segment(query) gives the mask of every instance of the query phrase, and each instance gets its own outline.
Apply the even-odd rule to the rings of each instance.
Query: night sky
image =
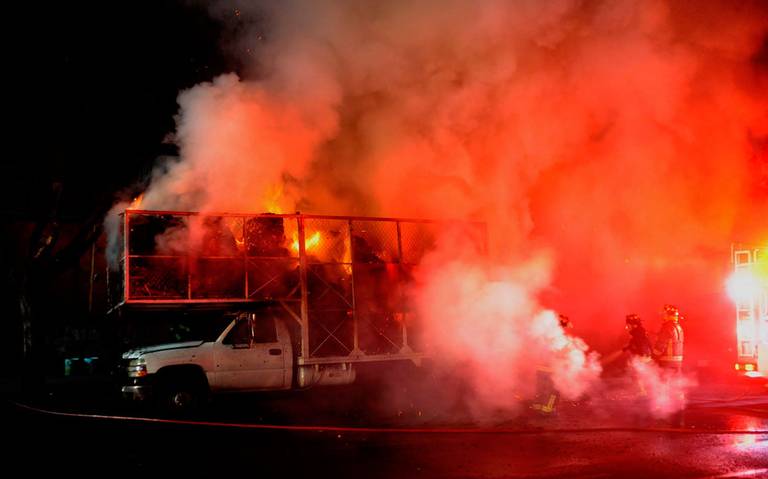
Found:
[[[6,39],[6,92],[6,119],[9,123],[11,142],[2,161],[0,205],[0,266],[3,294],[0,334],[3,359],[14,361],[21,357],[21,311],[29,307],[39,352],[50,356],[59,339],[71,334],[71,327],[98,330],[101,324],[88,313],[88,275],[92,242],[86,235],[100,226],[105,214],[120,193],[131,194],[145,180],[159,156],[176,154],[176,146],[164,139],[173,132],[178,92],[238,66],[221,54],[221,27],[211,19],[202,3],[172,1],[145,1],[141,2],[89,2],[15,5],[6,19],[14,24],[13,37]],[[97,275],[93,314],[104,313],[103,274]],[[43,256],[33,259],[35,251],[51,232],[55,240]],[[95,259],[98,272],[103,271],[103,236],[97,243]],[[40,360],[55,368],[50,357]]]
[[[142,179],[160,154],[174,154],[174,147],[162,141],[173,129],[178,91],[236,67],[220,55],[220,28],[201,6],[189,2],[153,1],[149,2],[80,2],[73,4],[53,2],[46,6],[35,5],[18,9],[13,18],[23,32],[10,48],[18,66],[5,74],[12,86],[6,91],[13,105],[12,140],[20,142],[17,152],[6,156],[2,163],[6,186],[2,191],[2,215],[20,218],[38,217],[50,208],[52,183],[59,182],[62,186],[61,216],[81,219],[93,210],[108,207],[117,191]]]

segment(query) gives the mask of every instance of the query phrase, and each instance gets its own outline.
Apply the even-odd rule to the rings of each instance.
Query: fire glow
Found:
[[[314,249],[318,247],[321,242],[321,235],[319,231],[317,231],[309,236],[308,238],[305,238],[304,244],[305,250],[309,251]],[[298,253],[300,248],[297,232],[294,236],[293,241],[291,247],[294,252]]]
[[[763,289],[764,282],[753,270],[743,269],[733,273],[726,282],[726,289],[729,296],[734,302],[747,302],[756,297]]]
[[[666,301],[681,304],[703,333],[689,335],[703,348],[720,345],[727,311],[698,300],[703,292],[722,291],[721,258],[690,254],[727,248],[735,228],[745,235],[763,227],[768,193],[754,167],[768,162],[768,99],[764,94],[768,68],[758,60],[768,26],[766,7],[753,2],[736,10],[725,2],[701,9],[697,2],[613,1],[586,2],[525,0],[518,2],[426,1],[248,2],[238,8],[239,43],[253,47],[253,69],[265,76],[225,74],[180,92],[176,133],[181,158],[157,171],[145,193],[142,208],[159,210],[250,211],[258,204],[273,212],[300,210],[307,213],[480,220],[488,225],[489,257],[464,256],[460,243],[441,238],[432,258],[417,271],[418,287],[409,293],[446,358],[472,366],[473,385],[484,402],[505,400],[529,377],[532,363],[563,361],[560,385],[574,397],[584,392],[600,372],[585,344],[599,350],[623,334],[621,319],[630,309],[650,318]],[[553,310],[569,315],[586,341],[569,343],[560,333],[545,334],[536,328],[557,328],[548,318]],[[322,243],[318,232],[304,239],[308,251]],[[751,285],[738,278],[729,288],[740,294]],[[500,353],[505,370],[490,359]],[[263,36],[262,22],[268,22],[270,35]],[[290,247],[299,250],[297,236]]]
[[[126,209],[132,210],[136,210],[141,208],[144,194],[140,194],[138,195],[137,195]]]

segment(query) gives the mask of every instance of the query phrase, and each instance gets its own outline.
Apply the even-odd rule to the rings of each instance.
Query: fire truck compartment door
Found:
[[[247,330],[250,326],[248,321],[238,321],[223,341],[215,344],[214,353],[215,372],[212,386],[219,391],[245,391],[283,389],[289,386],[285,383],[286,373],[286,354],[290,354],[277,337],[274,318],[270,317],[255,318],[252,326],[254,331],[249,342]]]

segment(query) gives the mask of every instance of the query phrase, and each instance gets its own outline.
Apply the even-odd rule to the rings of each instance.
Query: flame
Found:
[[[282,214],[283,212],[281,207],[275,202],[268,202],[265,207],[265,211],[266,213],[277,214]]]
[[[132,210],[140,209],[142,202],[144,194],[142,193],[135,197],[130,204],[127,209]]]
[[[319,231],[317,231],[310,236],[305,238],[304,246],[307,251],[314,249],[320,244],[321,240],[321,235]],[[293,241],[291,247],[295,252],[299,251],[298,233],[294,233],[293,237]]]
[[[280,201],[283,195],[283,189],[282,185],[277,184],[267,188],[267,189],[264,195],[265,199],[264,206],[266,212],[274,214],[282,214],[283,210],[280,204]]]

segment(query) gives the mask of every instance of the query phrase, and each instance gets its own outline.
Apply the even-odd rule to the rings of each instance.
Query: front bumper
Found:
[[[128,383],[122,386],[121,391],[124,399],[134,401],[145,401],[151,399],[153,395],[153,388],[151,376],[139,378],[131,378]]]

